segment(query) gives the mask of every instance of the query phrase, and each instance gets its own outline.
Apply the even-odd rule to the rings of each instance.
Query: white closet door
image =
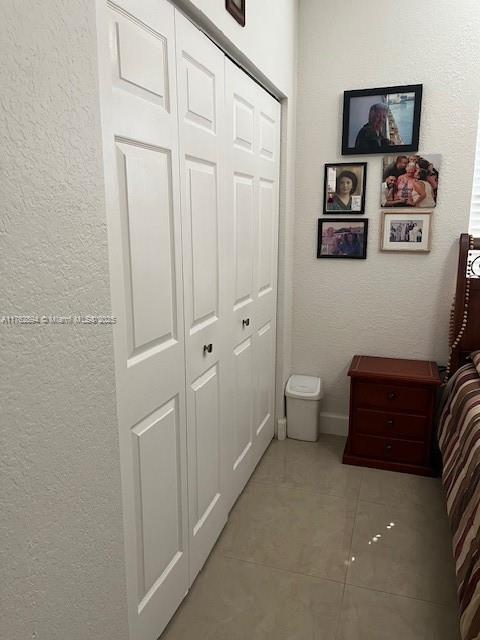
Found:
[[[227,519],[226,473],[229,418],[227,399],[227,384],[229,368],[226,336],[228,332],[227,270],[226,223],[224,176],[225,134],[224,55],[212,42],[177,11],[176,16],[177,77],[180,145],[185,323],[188,463],[190,577],[191,583],[204,563]]]
[[[179,172],[174,35],[174,11],[171,5],[161,0],[119,0],[105,8],[105,29],[109,29],[110,68],[103,68],[103,122],[113,314],[118,317],[114,332],[125,532],[126,565],[130,630],[132,640],[156,640],[188,590],[188,534],[187,517],[185,385]]]
[[[256,219],[257,230],[255,248],[256,252],[254,274],[255,333],[253,342],[254,348],[255,396],[254,431],[254,463],[257,464],[274,435],[274,409],[275,375],[277,294],[279,195],[280,139],[281,125],[281,108],[279,102],[257,85],[256,120],[257,188]]]
[[[230,61],[226,59],[226,117],[229,148],[227,155],[227,178],[228,200],[233,214],[229,218],[230,251],[233,257],[230,292],[230,310],[232,326],[231,348],[233,356],[233,426],[230,455],[230,474],[232,478],[232,503],[240,493],[274,433],[273,423],[277,261],[279,144],[280,130],[280,105],[256,83]]]

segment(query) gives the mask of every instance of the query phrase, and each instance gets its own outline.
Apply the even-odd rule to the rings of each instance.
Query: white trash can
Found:
[[[321,379],[317,377],[298,375],[292,375],[287,382],[285,394],[287,399],[287,436],[290,438],[307,441],[314,441],[318,440],[319,434],[319,420],[321,399],[323,395],[322,384]]]

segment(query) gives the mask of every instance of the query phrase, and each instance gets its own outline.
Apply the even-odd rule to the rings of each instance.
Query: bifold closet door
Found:
[[[190,578],[192,582],[208,556],[227,519],[226,466],[230,415],[228,404],[229,351],[228,346],[229,320],[227,295],[228,275],[227,218],[225,207],[225,129],[224,54],[177,10],[176,22],[177,79],[180,144],[180,160],[185,320],[189,514]]]
[[[274,406],[278,223],[278,196],[280,132],[280,104],[233,63],[226,59],[226,114],[228,147],[227,154],[227,203],[232,215],[228,216],[232,274],[230,297],[233,404],[233,420],[229,467],[232,503],[238,496],[274,434]]]
[[[110,49],[109,68],[106,64],[101,68],[104,91],[102,106],[113,315],[117,317],[114,335],[125,535],[126,566],[130,633],[132,640],[156,640],[188,590],[188,537],[185,392],[185,368],[177,104],[174,34],[174,9],[168,2],[147,0],[117,0],[105,6],[103,35]]]

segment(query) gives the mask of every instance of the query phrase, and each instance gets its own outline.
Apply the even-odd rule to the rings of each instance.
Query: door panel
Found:
[[[127,20],[119,20],[117,24],[118,70],[119,78],[151,93],[160,99],[159,103],[165,108],[168,95],[166,88],[166,62],[165,41],[156,34],[144,29],[139,29],[137,25]]]
[[[224,108],[224,55],[180,13],[176,12],[177,69],[182,217],[186,357],[189,502],[190,580],[192,582],[205,561],[226,521],[227,516],[226,471],[227,458],[225,452],[230,419],[226,394],[229,368],[226,344],[228,331],[227,278],[225,236],[224,157],[225,147]]]
[[[208,318],[218,318],[218,297],[219,261],[218,232],[217,189],[216,166],[195,160],[186,160],[187,184],[187,201],[186,206],[191,232],[192,262],[192,290],[193,296],[192,305],[193,311],[192,316],[193,322],[191,330],[195,330],[200,322],[204,321]]]
[[[175,248],[172,244],[173,235],[171,165],[169,154],[164,149],[148,148],[130,143],[122,143],[117,140],[119,185],[119,195],[124,228],[124,265],[129,270],[126,295],[130,301],[127,310],[129,333],[129,360],[134,356],[161,345],[168,347],[178,334],[175,294]]]
[[[198,481],[193,489],[195,490],[195,513],[193,525],[194,533],[200,528],[220,496],[218,491],[221,483],[221,465],[219,445],[220,441],[220,416],[219,381],[218,368],[216,365],[192,384],[194,403],[192,410],[192,426],[194,426],[195,448],[195,455],[191,465],[196,467],[194,476]]]
[[[230,304],[233,332],[234,375],[233,379],[234,415],[230,457],[230,472],[233,476],[230,505],[237,498],[274,433],[273,403],[275,376],[274,364],[276,321],[276,295],[278,228],[278,191],[280,107],[276,101],[237,67],[227,59],[226,64],[226,105],[227,136],[231,149],[227,156],[228,173],[226,183],[228,187],[228,200],[233,211],[230,221],[230,249],[234,258]]]
[[[180,474],[181,470],[179,444],[179,424],[178,397],[175,397],[132,429],[133,451],[134,456],[137,517],[137,531],[142,532],[138,537],[139,596],[140,608],[143,606],[145,598],[157,581],[161,582],[168,574],[168,569],[171,564],[176,562],[182,537],[182,516],[179,506],[179,493],[181,486]]]
[[[274,379],[274,346],[273,339],[272,322],[270,321],[260,328],[255,337],[255,360],[256,382],[255,413],[255,429],[254,433],[257,441],[257,448],[261,449],[267,446],[274,434],[273,414],[274,394],[274,387],[271,380]]]
[[[188,524],[183,306],[178,138],[176,101],[174,30],[174,12],[170,4],[148,0],[120,0],[106,5],[99,21],[99,30],[103,29],[105,48],[101,50],[102,110],[112,302],[112,313],[117,317],[114,338],[125,538],[127,589],[131,640],[156,640],[188,589]]]
[[[260,297],[272,291],[274,286],[275,268],[274,260],[275,238],[276,227],[275,224],[275,186],[273,182],[261,179],[259,182],[259,214],[258,237],[258,272],[257,276],[258,296]]]
[[[234,349],[234,385],[235,390],[234,405],[234,414],[235,416],[233,470],[239,472],[246,481],[250,474],[249,470],[243,470],[243,464],[244,460],[252,446],[253,438],[252,369],[253,362],[252,349],[252,340],[249,338]]]
[[[254,214],[254,206],[255,198],[253,177],[241,174],[233,174],[233,226],[234,232],[233,236],[234,244],[233,252],[234,284],[235,297],[233,308],[235,320],[234,329],[234,337],[236,342],[252,334],[253,320],[254,280],[255,233]]]

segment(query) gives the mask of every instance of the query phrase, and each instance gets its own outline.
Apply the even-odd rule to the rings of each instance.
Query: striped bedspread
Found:
[[[480,350],[472,354],[472,364],[466,365],[457,371],[446,387],[439,419],[439,444],[443,459],[443,480],[447,501],[447,509],[450,519],[453,537],[453,549],[456,566],[460,612],[460,625],[463,640],[480,640]]]

